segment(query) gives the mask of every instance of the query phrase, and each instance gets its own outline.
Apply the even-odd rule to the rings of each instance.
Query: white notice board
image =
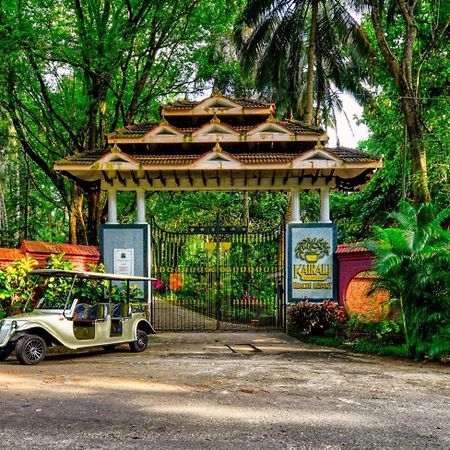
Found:
[[[130,249],[114,249],[114,273],[119,275],[134,276],[134,249],[132,248]]]

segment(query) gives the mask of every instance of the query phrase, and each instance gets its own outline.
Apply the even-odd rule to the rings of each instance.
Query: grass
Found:
[[[371,354],[385,356],[391,356],[401,358],[407,358],[407,350],[406,345],[396,345],[370,342],[363,340],[358,340],[351,342],[346,341],[343,337],[337,336],[306,336],[298,331],[292,330],[288,333],[292,336],[295,337],[303,342],[313,344],[346,349],[354,352]]]

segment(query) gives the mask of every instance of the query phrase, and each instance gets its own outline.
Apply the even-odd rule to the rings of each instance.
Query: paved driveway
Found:
[[[450,366],[413,363],[345,353],[324,348],[307,346],[282,334],[252,333],[185,333],[181,334],[159,334],[145,354],[131,354],[125,348],[111,353],[92,351],[76,356],[69,354],[49,356],[41,365],[28,367],[18,365],[13,357],[0,365],[0,444],[7,449],[57,448],[62,449],[206,449],[392,448],[401,449],[450,448]]]

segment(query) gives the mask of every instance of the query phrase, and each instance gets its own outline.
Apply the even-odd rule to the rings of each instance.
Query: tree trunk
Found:
[[[306,88],[307,92],[306,113],[305,121],[308,126],[312,124],[313,111],[314,89],[314,68],[315,52],[315,48],[317,37],[317,24],[318,8],[319,4],[318,0],[313,0],[312,3],[310,40],[309,38],[307,61],[308,61],[307,72],[307,84]]]
[[[423,143],[423,135],[420,120],[420,114],[417,100],[412,93],[407,91],[401,94],[401,104],[402,110],[405,120],[410,150],[411,160],[411,171],[413,194],[415,204],[426,202],[431,202],[431,196],[428,185],[427,162],[425,147]]]
[[[87,240],[89,245],[97,245],[98,241],[98,233],[101,220],[101,216],[100,203],[101,193],[99,189],[94,190],[96,191],[90,191],[87,195],[88,220],[87,227]]]
[[[77,186],[73,184],[73,189],[69,209],[69,240],[71,244],[82,244],[87,245],[89,241],[88,236],[86,224],[84,218],[83,211],[83,207],[84,195],[82,190]]]

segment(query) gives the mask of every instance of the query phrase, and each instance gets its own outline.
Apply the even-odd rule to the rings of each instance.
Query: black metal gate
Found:
[[[205,331],[220,330],[285,329],[285,307],[283,287],[284,273],[284,227],[281,225],[273,229],[262,232],[248,232],[247,227],[235,227],[221,226],[218,221],[215,226],[192,227],[186,232],[170,232],[162,229],[153,221],[152,226],[152,274],[157,280],[153,285],[153,293],[151,313],[154,326],[157,330],[192,330]]]

